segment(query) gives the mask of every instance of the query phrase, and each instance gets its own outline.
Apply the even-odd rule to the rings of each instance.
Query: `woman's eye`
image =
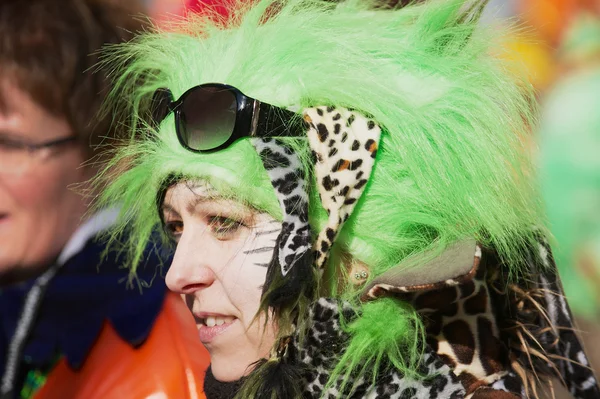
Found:
[[[165,223],[165,229],[170,237],[175,241],[179,241],[178,240],[183,232],[184,226],[182,221],[170,221]]]
[[[6,152],[10,152],[21,151],[24,149],[24,145],[15,141],[1,137],[0,138],[0,151]]]
[[[208,219],[211,230],[218,240],[226,240],[234,238],[241,228],[245,226],[243,223],[233,219],[221,216],[210,216]]]

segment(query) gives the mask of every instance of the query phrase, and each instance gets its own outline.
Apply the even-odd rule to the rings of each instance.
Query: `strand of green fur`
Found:
[[[372,275],[378,275],[412,254],[433,248],[439,249],[463,237],[474,237],[485,245],[495,246],[512,272],[518,272],[524,247],[535,240],[532,228],[540,219],[537,191],[531,183],[533,175],[521,140],[535,123],[532,94],[526,85],[517,84],[504,63],[490,53],[501,34],[476,25],[475,19],[465,18],[460,0],[411,5],[401,10],[370,10],[368,2],[352,0],[342,4],[315,0],[261,1],[253,7],[237,4],[227,30],[209,18],[197,17],[179,24],[179,33],[149,33],[128,45],[112,48],[106,61],[115,66],[112,75],[117,83],[106,110],[117,111],[117,120],[131,128],[131,143],[118,152],[99,182],[110,181],[100,204],[122,203],[121,231],[126,226],[133,230],[130,257],[133,270],[153,229],[160,223],[155,198],[163,180],[174,172],[185,178],[207,180],[224,196],[246,203],[281,220],[281,213],[273,189],[255,149],[244,139],[223,152],[205,155],[191,154],[179,146],[170,116],[157,132],[144,128],[139,119],[146,114],[150,94],[159,87],[169,87],[176,97],[197,84],[215,82],[231,84],[251,96],[279,106],[339,105],[354,108],[372,116],[384,129],[373,176],[355,210],[342,231],[336,246],[354,260],[368,265]],[[361,344],[371,339],[366,329],[352,329],[353,342],[344,354],[352,366],[338,366],[335,372],[347,378],[362,367],[358,359],[379,364]],[[386,343],[391,354],[418,336],[420,329],[399,328]],[[316,232],[326,221],[314,183],[311,189],[310,222]],[[407,357],[387,358],[398,368],[410,371],[415,364]],[[386,301],[382,308],[368,307],[380,313],[401,309],[399,305]],[[292,316],[283,317],[280,331],[289,331]],[[355,292],[340,294],[356,301]],[[308,155],[304,160],[308,174],[311,168]],[[263,18],[267,8],[272,16]]]
[[[423,345],[425,337],[423,325],[414,308],[407,304],[393,298],[383,298],[375,301],[362,304],[360,317],[353,321],[344,323],[343,328],[350,334],[351,338],[334,369],[325,387],[324,391],[335,386],[341,378],[341,385],[335,388],[341,392],[346,392],[347,387],[351,387],[350,392],[356,388],[356,376],[364,376],[367,383],[375,386],[381,373],[390,373],[394,372],[417,379],[427,377],[419,375],[416,370],[421,360]]]

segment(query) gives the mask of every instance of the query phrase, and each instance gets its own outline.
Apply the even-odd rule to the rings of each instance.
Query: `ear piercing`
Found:
[[[354,273],[354,278],[357,280],[362,280],[367,278],[368,276],[368,275],[367,271],[363,270],[364,271]]]

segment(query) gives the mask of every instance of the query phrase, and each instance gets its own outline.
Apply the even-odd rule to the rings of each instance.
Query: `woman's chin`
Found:
[[[213,357],[211,357],[211,369],[212,373],[216,380],[223,382],[231,382],[236,381],[248,374],[248,373],[253,368],[249,367],[240,367],[238,362],[228,362],[230,361],[221,362]]]
[[[216,380],[223,382],[229,382],[236,381],[252,372],[260,360],[268,357],[275,340],[276,329],[271,324],[264,332],[260,320],[247,329],[239,319],[235,319],[230,323],[225,323],[219,326],[219,331],[213,327],[215,333],[213,339],[204,339],[204,345],[210,354],[212,373]],[[211,327],[199,326],[200,336],[204,328],[211,333]]]
[[[269,350],[249,351],[244,351],[242,347],[236,349],[230,347],[226,349],[234,349],[229,350],[225,353],[219,350],[212,349],[208,348],[211,358],[211,367],[212,373],[216,380],[223,382],[229,382],[236,381],[252,372],[255,368],[257,363],[262,359],[268,357]]]

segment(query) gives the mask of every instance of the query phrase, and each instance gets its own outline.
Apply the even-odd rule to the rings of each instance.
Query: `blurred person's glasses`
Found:
[[[21,139],[0,135],[0,174],[20,175],[25,173],[34,165],[36,161],[46,156],[53,148],[65,145],[78,140],[73,135],[39,143],[32,143]]]

